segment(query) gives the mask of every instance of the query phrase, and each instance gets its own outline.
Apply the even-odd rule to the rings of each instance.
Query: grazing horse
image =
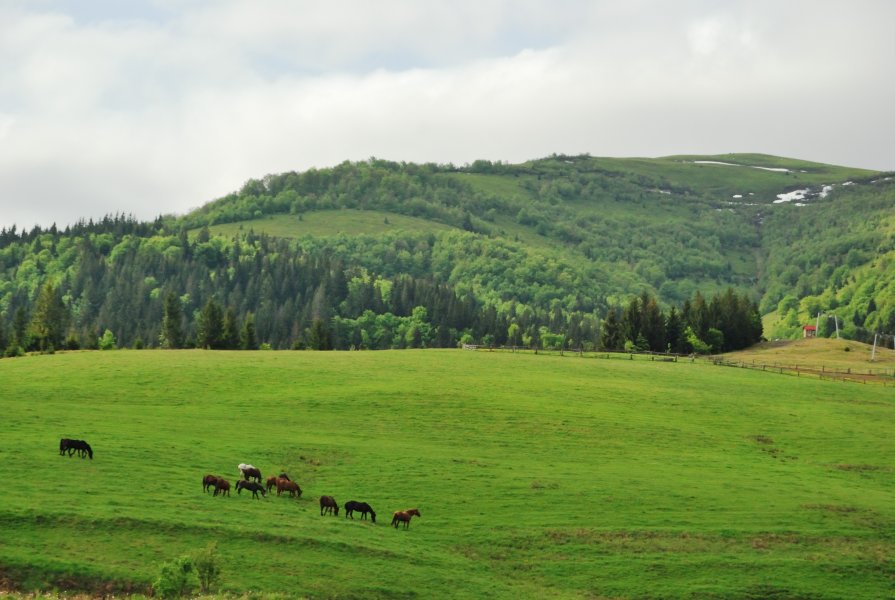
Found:
[[[404,511],[397,511],[393,514],[393,518],[391,523],[397,530],[399,522],[403,522],[405,529],[408,528],[412,516],[422,517],[419,510],[415,508],[411,509],[408,509]]]
[[[221,496],[225,495],[230,496],[230,482],[223,478],[218,478],[215,484],[215,490],[213,494],[215,497],[220,493]]]
[[[361,513],[361,519],[365,520],[368,513],[371,515],[371,520],[374,524],[376,521],[376,514],[368,503],[353,501],[353,500],[345,503],[344,508],[346,512],[346,518],[351,517],[353,520],[353,512],[356,511]]]
[[[252,492],[253,498],[258,499],[258,493],[260,492],[262,496],[267,496],[264,487],[260,483],[253,481],[249,481],[239,480],[236,485],[237,492],[241,495],[241,490],[245,489]]]
[[[276,476],[271,476],[266,478],[266,489],[269,494],[272,488],[276,487],[280,478]]]
[[[245,480],[255,479],[260,484],[262,476],[260,470],[252,465],[248,464],[241,463],[237,466],[242,475]]]
[[[208,489],[212,487],[216,487],[219,477],[214,475],[208,474],[203,477],[203,489],[207,494]]]
[[[319,502],[320,503],[321,515],[322,516],[326,513],[335,514],[333,515],[338,516],[339,511],[339,507],[337,503],[333,497],[327,496],[321,496]]]
[[[64,438],[60,440],[60,455],[63,455],[67,451],[69,456],[72,456],[74,452],[77,452],[80,457],[89,457],[92,461],[93,455],[92,447],[85,441]]]
[[[276,486],[277,488],[277,496],[280,496],[283,491],[289,492],[291,497],[300,497],[302,493],[300,486],[295,482],[282,478],[278,478]]]

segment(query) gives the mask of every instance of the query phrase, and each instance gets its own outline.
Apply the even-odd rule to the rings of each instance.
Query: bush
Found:
[[[193,561],[198,577],[201,592],[204,594],[209,593],[220,577],[220,567],[217,554],[217,545],[213,542],[194,555]]]
[[[194,567],[192,559],[186,555],[162,564],[160,575],[153,584],[154,595],[167,599],[180,598],[193,592],[199,585],[199,578]]]
[[[104,350],[112,350],[117,348],[117,344],[116,339],[112,331],[106,328],[102,337],[99,341],[99,349]]]

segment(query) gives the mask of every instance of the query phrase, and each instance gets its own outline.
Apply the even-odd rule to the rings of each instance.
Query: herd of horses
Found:
[[[242,477],[235,485],[238,495],[243,490],[251,492],[254,499],[259,499],[259,493],[263,498],[275,487],[277,496],[286,493],[295,498],[300,498],[302,494],[300,486],[285,473],[269,477],[265,481],[265,485],[261,484],[262,477],[260,469],[249,464],[241,463],[237,467]],[[69,458],[75,453],[84,458],[93,459],[93,451],[87,441],[61,438],[59,448],[60,455],[68,454]],[[227,479],[207,473],[202,479],[203,491],[207,493],[213,487],[213,496],[230,496],[231,484]],[[368,503],[351,500],[344,505],[346,518],[354,519],[353,513],[359,513],[362,520],[366,520],[368,514],[372,523],[376,524],[376,513]],[[394,511],[391,525],[397,529],[400,523],[407,529],[413,516],[421,517],[420,511],[416,508]],[[321,496],[319,500],[321,517],[327,514],[338,516],[340,507],[332,496]]]
[[[262,474],[258,468],[246,463],[240,463],[237,468],[242,477],[235,485],[238,495],[244,489],[252,492],[253,498],[260,499],[259,494],[264,498],[275,486],[277,497],[287,491],[291,497],[299,498],[302,494],[302,490],[298,484],[292,481],[286,473],[268,477],[265,481],[266,487],[261,484]],[[213,487],[213,496],[230,496],[231,485],[229,481],[223,477],[207,474],[202,478],[203,491],[207,493]],[[354,512],[359,513],[362,520],[366,520],[368,514],[372,523],[376,523],[376,513],[368,503],[353,500],[345,503],[344,507],[346,518],[354,519]],[[420,511],[416,508],[394,512],[391,524],[397,529],[399,525],[403,523],[405,530],[409,525],[412,516],[421,517]],[[327,514],[338,516],[340,508],[338,503],[333,497],[324,495],[319,498],[320,512],[321,517]]]

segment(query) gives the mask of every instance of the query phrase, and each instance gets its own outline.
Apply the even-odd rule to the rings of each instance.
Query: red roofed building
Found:
[[[812,337],[816,337],[816,326],[812,325],[804,325],[803,328],[803,337],[806,338]]]

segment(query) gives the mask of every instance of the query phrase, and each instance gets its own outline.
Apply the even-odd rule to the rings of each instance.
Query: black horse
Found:
[[[260,492],[262,496],[266,496],[266,492],[263,485],[254,481],[249,481],[241,480],[236,483],[237,493],[241,495],[241,490],[245,489],[252,492],[253,498],[258,499],[258,493]]]
[[[91,447],[86,441],[64,438],[60,440],[60,455],[63,455],[67,451],[69,456],[72,456],[75,451],[81,458],[88,457],[92,460],[93,456],[93,452]]]
[[[63,438],[60,440],[59,451],[59,455],[63,455],[69,450],[69,446],[73,440],[67,438]]]
[[[353,520],[353,512],[357,511],[361,513],[361,519],[365,520],[368,513],[370,514],[372,523],[376,523],[376,514],[372,508],[368,503],[353,501],[353,500],[345,503],[344,507],[346,514],[346,518],[351,517]]]

